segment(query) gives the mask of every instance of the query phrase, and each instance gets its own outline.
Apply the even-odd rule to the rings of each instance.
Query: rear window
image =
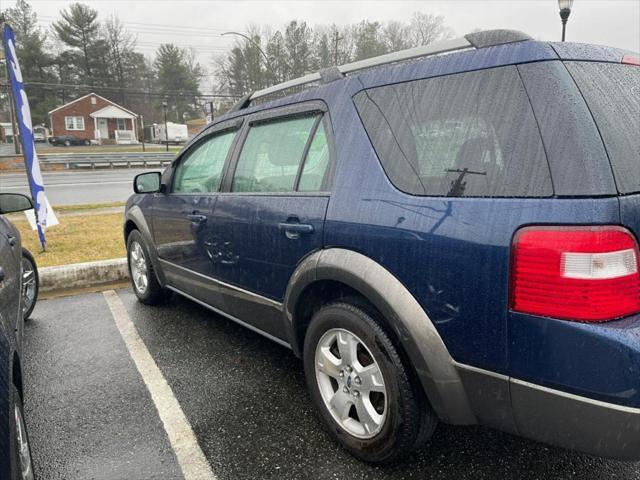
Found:
[[[510,66],[374,88],[360,93],[354,98],[358,111],[387,176],[398,189],[414,195],[471,197],[545,197],[554,195],[548,166],[538,128],[525,91],[515,67]]]
[[[605,144],[619,192],[624,194],[640,192],[640,67],[621,64],[585,62],[564,62],[579,87],[590,109]]]

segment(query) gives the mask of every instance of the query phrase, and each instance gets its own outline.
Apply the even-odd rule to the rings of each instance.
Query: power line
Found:
[[[239,95],[224,93],[216,93],[206,94],[183,92],[173,90],[161,92],[144,90],[139,90],[107,86],[97,86],[40,82],[24,82],[25,86],[51,90],[75,89],[76,90],[97,90],[101,91],[108,90],[117,93],[121,93],[129,95],[137,95],[163,97],[214,98],[238,98]],[[4,87],[7,87],[7,84],[0,84]]]

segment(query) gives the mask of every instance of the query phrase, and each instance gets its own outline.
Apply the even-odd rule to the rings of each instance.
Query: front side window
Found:
[[[232,192],[287,192],[295,190],[295,183],[309,137],[318,118],[317,116],[305,116],[292,118],[254,125],[250,128],[240,155],[234,176],[232,186]]]
[[[84,121],[84,117],[80,116],[65,116],[65,124],[66,130],[81,131],[85,129]]]
[[[117,129],[120,130],[127,130],[127,128],[126,119],[122,119],[121,118],[117,119]]]
[[[228,131],[207,138],[193,146],[183,156],[176,169],[172,189],[172,193],[210,193],[217,192],[220,184],[226,159],[237,131]]]
[[[554,194],[542,141],[524,88],[515,67],[503,67],[488,70],[465,73],[374,88],[360,93],[354,98],[359,114],[386,173],[394,185],[402,191],[416,195],[438,196],[515,197],[545,197]]]

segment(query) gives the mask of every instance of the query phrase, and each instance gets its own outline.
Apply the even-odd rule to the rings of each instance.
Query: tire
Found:
[[[35,307],[37,301],[39,290],[39,276],[36,262],[31,253],[23,247],[22,252],[23,283],[22,287],[23,299],[23,317],[26,321],[31,315]],[[29,276],[27,276],[29,271],[31,272]]]
[[[24,411],[21,398],[15,385],[11,384],[10,389],[10,393],[11,397],[10,401],[11,409],[10,417],[11,467],[11,480],[35,480],[35,475],[33,469],[31,450],[29,439],[24,419]]]
[[[408,455],[431,437],[437,425],[437,417],[424,397],[421,388],[413,378],[412,372],[404,366],[397,348],[376,319],[377,312],[354,301],[333,303],[322,308],[314,315],[306,333],[303,354],[305,374],[311,398],[318,413],[332,436],[350,453],[361,460],[372,463],[390,463]],[[346,346],[344,352],[337,346],[353,344],[355,340],[355,355],[349,355]],[[367,372],[379,372],[367,380]],[[339,408],[330,409],[333,399]],[[321,362],[330,368],[316,368]],[[327,353],[333,356],[331,362],[327,361]],[[349,364],[349,357],[357,359]]]
[[[71,146],[72,144],[70,140],[65,140],[64,142],[64,146],[67,147]]]
[[[88,146],[92,145],[91,144],[91,141],[87,139],[86,138],[83,142],[83,145]]]
[[[129,272],[133,290],[141,303],[149,305],[155,305],[161,302],[166,296],[166,292],[160,285],[151,262],[147,246],[142,236],[138,230],[132,230],[127,239],[127,255]]]

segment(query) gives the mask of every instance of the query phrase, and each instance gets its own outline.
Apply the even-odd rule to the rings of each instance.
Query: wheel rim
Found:
[[[29,311],[35,301],[36,283],[36,279],[35,268],[31,261],[27,258],[23,256],[22,261],[22,282],[23,304],[23,313]]]
[[[136,289],[140,294],[144,294],[146,292],[148,284],[147,267],[146,259],[141,246],[139,242],[135,241],[131,245],[130,256],[129,260],[130,264],[130,269],[133,282]]]
[[[316,378],[320,393],[326,407],[340,427],[355,437],[363,439],[372,438],[380,432],[387,417],[388,397],[383,376],[378,363],[365,344],[355,334],[343,329],[331,329],[322,336],[316,347],[315,358],[315,366]]]
[[[17,405],[14,407],[14,411],[16,430],[16,438],[20,463],[21,480],[34,480],[34,476],[32,466],[31,455],[27,436],[21,411]]]

